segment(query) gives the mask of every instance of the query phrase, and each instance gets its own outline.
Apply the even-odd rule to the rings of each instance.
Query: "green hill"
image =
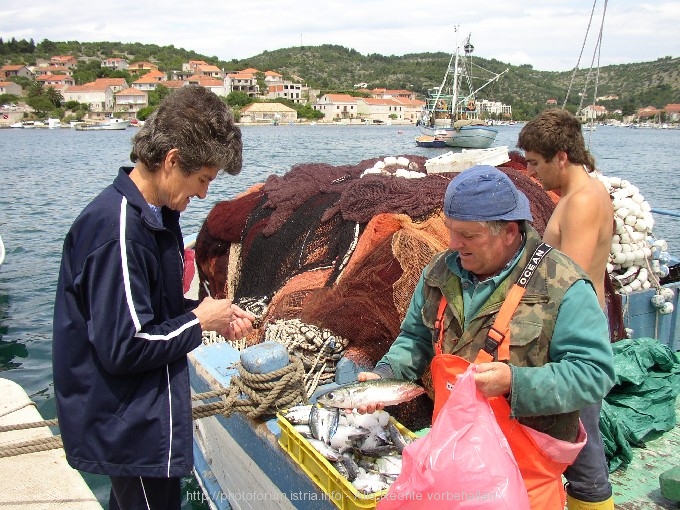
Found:
[[[106,42],[81,43],[77,41],[55,42],[44,40],[36,45],[33,41],[0,40],[0,58],[7,63],[33,64],[52,55],[69,54],[93,62],[110,57],[123,57],[130,61],[143,60],[154,62],[164,71],[178,70],[188,59],[203,60],[230,72],[252,67],[263,71],[272,70],[323,92],[352,90],[356,83],[367,83],[369,88],[379,87],[412,90],[422,97],[427,89],[439,85],[448,64],[450,55],[442,52],[387,56],[376,54],[363,55],[355,50],[336,45],[306,46],[267,51],[246,59],[225,61],[181,48],[134,43]],[[660,109],[669,103],[680,103],[680,58],[668,56],[651,62],[635,63],[603,67],[598,71],[597,96],[618,96],[617,100],[597,101],[609,109],[622,109],[625,115],[632,113],[638,108],[651,105]],[[515,119],[528,118],[542,110],[547,99],[556,99],[561,106],[572,78],[572,71],[559,72],[539,71],[528,65],[514,66],[497,60],[474,56],[473,61],[477,66],[498,73],[509,67],[508,72],[497,82],[482,91],[478,98],[500,101],[512,105]],[[572,86],[568,106],[577,107],[580,100],[579,93],[584,90],[589,91],[584,104],[592,103],[595,78],[594,70],[585,90],[587,70],[580,70]]]

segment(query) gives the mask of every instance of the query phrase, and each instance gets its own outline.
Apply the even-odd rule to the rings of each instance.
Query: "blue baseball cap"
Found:
[[[508,176],[493,166],[483,165],[477,165],[461,172],[448,185],[444,199],[444,213],[447,217],[461,221],[494,221],[498,220],[515,221],[524,220],[533,221],[529,201],[525,194],[518,190]]]

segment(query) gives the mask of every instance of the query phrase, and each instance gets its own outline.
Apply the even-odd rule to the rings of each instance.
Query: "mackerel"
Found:
[[[350,409],[373,404],[395,405],[412,399],[424,393],[424,388],[412,382],[394,379],[375,379],[366,381],[354,383],[337,388],[318,397],[317,402],[323,406]]]

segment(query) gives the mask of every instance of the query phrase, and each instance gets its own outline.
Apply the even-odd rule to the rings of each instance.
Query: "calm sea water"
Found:
[[[54,296],[63,238],[78,213],[100,190],[112,181],[121,165],[129,164],[130,141],[135,131],[131,128],[124,131],[82,132],[69,129],[45,130],[0,129],[0,148],[4,159],[0,168],[0,233],[7,249],[6,259],[0,270],[0,377],[12,379],[23,386],[45,418],[55,417],[51,360],[51,325]],[[196,232],[214,203],[230,198],[272,174],[282,175],[296,163],[323,162],[334,164],[355,164],[366,158],[415,154],[431,157],[444,153],[446,149],[425,149],[414,146],[418,128],[407,126],[323,126],[284,125],[243,127],[244,167],[240,176],[222,175],[212,184],[207,200],[192,202],[181,219],[185,234]],[[653,208],[680,210],[680,166],[677,149],[680,145],[680,130],[662,130],[598,127],[587,139],[600,168],[608,175],[626,178],[636,185]],[[680,254],[680,220],[656,215],[655,236],[668,240],[672,256]],[[514,150],[521,125],[501,126],[494,146],[505,145]],[[106,477],[86,476],[103,505],[108,501],[108,485]],[[185,508],[208,508],[195,505],[185,503]]]

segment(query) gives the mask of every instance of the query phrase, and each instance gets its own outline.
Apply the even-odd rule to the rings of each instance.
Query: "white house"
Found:
[[[136,117],[137,112],[148,105],[148,93],[132,87],[120,91],[114,94],[115,100],[115,111],[129,113],[132,118]]]
[[[112,57],[106,59],[101,62],[101,66],[107,68],[114,70],[128,70],[129,64],[127,60],[122,58]]]
[[[227,74],[224,79],[224,87],[227,94],[238,91],[245,93],[249,96],[254,97],[260,93],[256,75],[259,71],[257,69],[249,68],[249,69]]]
[[[347,94],[325,94],[319,98],[313,106],[314,109],[324,114],[324,120],[329,121],[336,119],[348,119],[359,118],[357,100],[358,99]]]
[[[65,101],[76,101],[82,103],[89,104],[92,112],[109,112],[113,110],[114,106],[114,93],[111,87],[107,85],[98,84],[91,82],[87,84],[81,85],[70,86],[63,90],[62,94]]]
[[[21,86],[13,82],[7,81],[0,81],[0,94],[10,94],[18,96],[22,95],[23,90]]]
[[[252,103],[241,110],[241,122],[265,122],[270,123],[274,122],[283,123],[295,122],[297,119],[297,111],[280,103]]]

